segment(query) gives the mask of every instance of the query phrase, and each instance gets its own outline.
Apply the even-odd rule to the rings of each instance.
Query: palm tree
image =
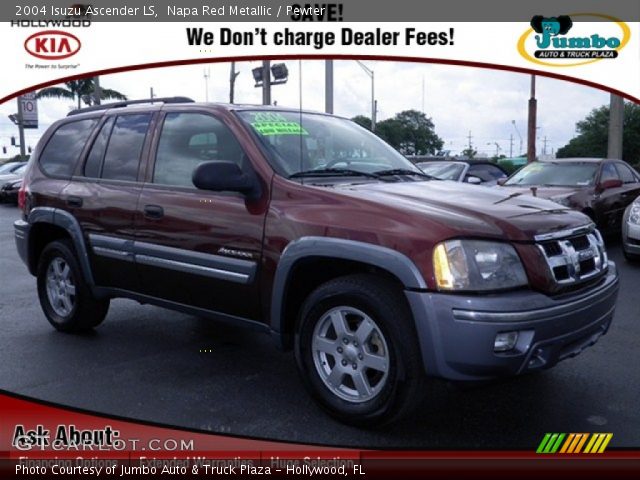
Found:
[[[51,87],[45,88],[37,92],[36,98],[63,98],[77,101],[78,108],[81,108],[81,103],[83,100],[86,104],[91,105],[95,88],[95,82],[93,77],[69,81],[64,84],[66,88],[62,87]],[[101,88],[101,93],[100,98],[104,100],[108,99],[127,100],[126,96],[115,90],[105,88]]]

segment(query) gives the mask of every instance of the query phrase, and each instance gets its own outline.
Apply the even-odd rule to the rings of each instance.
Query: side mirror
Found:
[[[608,179],[610,180],[605,180],[605,181],[598,184],[597,190],[601,192],[605,190],[610,189],[618,188],[622,187],[623,183],[620,179]]]
[[[481,184],[482,182],[482,180],[478,177],[472,175],[468,175],[465,180],[465,182],[470,184],[477,185]]]
[[[503,177],[497,180],[497,185],[502,186],[505,184],[508,178],[509,177]]]
[[[222,192],[239,192],[250,198],[256,198],[259,194],[259,184],[255,179],[241,170],[237,163],[230,161],[210,161],[200,164],[194,171],[192,177],[192,181],[195,187],[199,189]]]

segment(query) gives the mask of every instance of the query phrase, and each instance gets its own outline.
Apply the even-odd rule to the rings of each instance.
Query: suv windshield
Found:
[[[317,114],[283,111],[261,111],[242,111],[237,113],[258,136],[269,152],[272,165],[281,175],[290,176],[303,172],[313,174],[313,171],[332,173],[345,169],[355,175],[359,172],[370,174],[392,170],[397,174],[422,173],[412,163],[383,141],[367,130],[348,120],[321,114]]]
[[[534,185],[557,186],[586,186],[593,185],[598,167],[598,163],[574,162],[535,162],[526,166],[520,170],[504,183],[506,185],[515,186],[519,185],[528,186]]]

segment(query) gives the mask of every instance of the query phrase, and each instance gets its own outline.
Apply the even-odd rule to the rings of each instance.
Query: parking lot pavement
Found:
[[[253,437],[345,446],[424,448],[535,448],[545,432],[613,432],[612,446],[640,446],[639,378],[640,332],[638,289],[640,282],[640,265],[630,265],[623,260],[619,244],[609,245],[609,252],[620,268],[621,290],[616,316],[610,332],[593,347],[549,371],[484,386],[463,389],[438,381],[431,383],[429,396],[416,416],[382,431],[365,431],[341,425],[323,414],[306,394],[297,375],[292,354],[277,351],[268,336],[126,300],[113,301],[107,320],[92,335],[72,336],[54,332],[39,308],[34,280],[16,255],[12,223],[20,215],[15,208],[0,204],[0,267],[2,291],[0,295],[0,389],[97,412],[189,428]]]

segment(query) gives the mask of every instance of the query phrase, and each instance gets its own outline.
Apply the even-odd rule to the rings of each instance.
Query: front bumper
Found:
[[[623,225],[623,248],[625,252],[629,254],[634,255],[640,256],[640,225],[630,223],[627,219],[628,215],[626,213]]]
[[[4,189],[0,189],[0,202],[6,202],[17,203],[18,197],[18,193],[19,189],[15,189],[3,188]]]
[[[608,273],[598,284],[587,291],[557,299],[530,290],[488,295],[467,295],[406,291],[414,317],[427,375],[460,381],[486,380],[551,367],[559,361],[576,355],[593,344],[607,332],[614,314],[618,290],[618,277],[615,264],[609,262]],[[518,331],[518,339],[513,350],[501,353],[494,352],[494,344],[497,333]]]
[[[14,222],[14,236],[17,250],[20,257],[25,264],[29,266],[28,252],[29,234],[31,226],[29,223],[23,220],[18,220]]]

